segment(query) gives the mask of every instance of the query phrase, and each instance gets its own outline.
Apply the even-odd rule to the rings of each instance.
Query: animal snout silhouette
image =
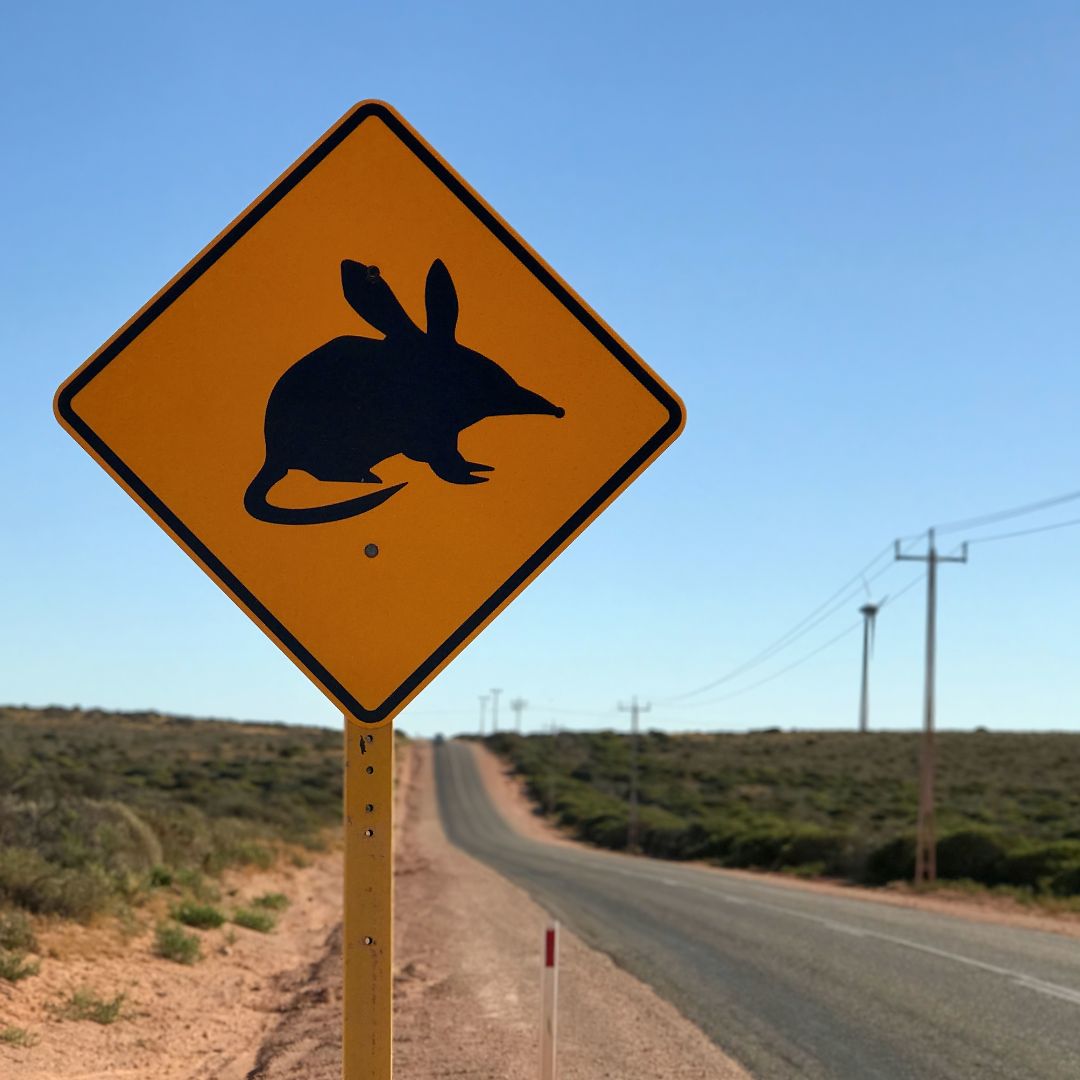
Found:
[[[336,337],[300,359],[282,375],[271,392],[265,415],[265,462],[246,490],[243,506],[252,517],[272,524],[307,525],[340,521],[372,510],[406,486],[396,484],[331,504],[307,508],[284,508],[269,502],[270,489],[292,469],[305,471],[320,480],[382,484],[373,470],[378,463],[398,453],[429,465],[436,476],[452,484],[483,484],[494,466],[467,461],[457,449],[461,431],[488,417],[519,415],[565,416],[564,409],[520,385],[493,360],[457,342],[458,297],[451,275],[441,260],[435,260],[428,271],[425,290],[426,330],[421,330],[411,319],[376,266],[345,259],[340,266],[344,297],[357,314],[385,336],[381,339],[353,336]]]

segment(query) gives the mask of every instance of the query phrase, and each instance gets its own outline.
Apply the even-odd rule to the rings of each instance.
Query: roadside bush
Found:
[[[1064,866],[1050,879],[1050,891],[1057,896],[1064,897],[1080,896],[1080,862]]]
[[[894,881],[912,879],[914,874],[915,858],[915,839],[911,836],[901,836],[893,839],[871,850],[865,864],[864,879],[868,884],[884,885]]]
[[[674,859],[687,858],[690,844],[690,832],[689,823],[684,819],[660,807],[647,805],[640,808],[639,817],[639,836],[642,850],[651,856]]]
[[[53,1013],[62,1019],[77,1021],[88,1021],[103,1025],[109,1025],[121,1018],[126,996],[123,992],[108,1000],[88,989],[77,989],[71,993],[67,999],[52,1007]]]
[[[197,935],[187,933],[178,925],[164,923],[158,925],[156,930],[155,951],[161,957],[186,965],[192,965],[201,959],[201,944]]]
[[[1009,853],[1001,862],[999,880],[1008,884],[1031,887],[1040,890],[1051,886],[1060,876],[1062,885],[1067,885],[1070,880],[1069,873],[1071,868],[1080,864],[1080,840],[1062,840],[1057,842],[1038,845],[1026,845]]]
[[[0,949],[0,979],[13,983],[37,974],[41,966],[35,961],[27,961],[23,952]]]
[[[190,901],[179,904],[171,912],[173,918],[185,925],[200,929],[216,929],[225,923],[225,916],[221,911],[212,905],[195,903]]]
[[[986,884],[992,884],[1001,880],[1001,864],[1007,853],[1007,844],[999,834],[984,830],[962,830],[940,839],[937,845],[937,868],[939,877],[950,879],[966,879]]]
[[[290,904],[288,897],[281,893],[266,893],[255,898],[252,902],[255,907],[263,908],[268,910],[280,912],[288,908]]]
[[[0,948],[12,951],[34,952],[38,950],[38,944],[35,934],[25,913],[18,911],[0,912]]]
[[[236,925],[261,933],[268,933],[274,930],[277,922],[273,916],[264,911],[257,911],[241,907],[234,912],[232,920]]]
[[[27,1048],[35,1046],[39,1041],[38,1037],[24,1029],[13,1026],[0,1027],[0,1043],[21,1048]]]
[[[847,875],[856,859],[848,834],[812,825],[805,825],[794,831],[782,854],[782,866],[796,868],[819,865],[827,875]]]
[[[728,854],[723,861],[725,865],[742,868],[774,869],[780,865],[782,853],[790,837],[781,824],[755,826],[744,833],[735,835]]]
[[[58,868],[38,852],[24,848],[0,848],[0,900],[39,914],[57,914],[85,922],[109,908],[116,884],[101,867],[92,865],[79,869]]]
[[[162,850],[152,828],[130,807],[112,800],[102,801],[77,797],[63,797],[47,803],[21,800],[10,796],[0,800],[0,846],[32,849],[54,865],[75,870],[96,865],[112,875],[148,873],[154,864],[161,862]]]

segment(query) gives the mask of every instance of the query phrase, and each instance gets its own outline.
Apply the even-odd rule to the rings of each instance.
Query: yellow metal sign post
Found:
[[[345,879],[343,939],[344,987],[343,1042],[343,1076],[348,1080],[389,1080],[392,1074],[392,932],[393,872],[392,863],[394,740],[392,723],[372,731],[345,716]]]
[[[62,385],[54,401],[58,420],[346,716],[346,1074],[350,1080],[381,1080],[390,1070],[392,719],[681,432],[684,415],[680,400],[394,110],[381,102],[363,102],[333,127]]]

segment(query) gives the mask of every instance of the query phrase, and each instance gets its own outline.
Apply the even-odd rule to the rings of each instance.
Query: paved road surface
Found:
[[[449,840],[519,884],[567,925],[669,999],[760,1080],[1078,1080],[1080,1076],[1080,942],[1055,935],[979,923],[862,900],[832,897],[743,879],[706,869],[535,842],[516,835],[491,806],[468,747],[450,742],[437,746],[435,760],[440,810]]]

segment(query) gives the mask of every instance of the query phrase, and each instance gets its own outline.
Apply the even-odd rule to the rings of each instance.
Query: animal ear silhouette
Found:
[[[376,266],[371,266],[351,260],[344,260],[341,265],[342,288],[345,298],[355,312],[377,330],[390,337],[416,328]]]
[[[427,332],[429,337],[453,342],[458,315],[459,307],[455,286],[449,271],[441,260],[437,259],[431,265],[426,280],[425,297],[427,320]]]

